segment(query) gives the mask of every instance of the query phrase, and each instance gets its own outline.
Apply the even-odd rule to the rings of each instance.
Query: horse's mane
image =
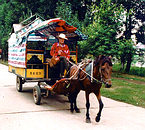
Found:
[[[108,66],[112,66],[111,58],[107,56],[101,55],[97,56],[95,59],[95,63],[94,61],[95,65],[96,66],[100,64],[101,61],[101,65],[104,65],[106,62],[110,65]]]

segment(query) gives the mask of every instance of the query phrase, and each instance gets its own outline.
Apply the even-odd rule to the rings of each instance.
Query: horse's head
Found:
[[[111,79],[112,69],[112,65],[111,58],[109,57],[100,55],[100,56],[96,58],[95,63],[96,66],[98,66],[98,72],[100,76],[101,80],[105,85],[105,87],[110,88],[112,85]]]

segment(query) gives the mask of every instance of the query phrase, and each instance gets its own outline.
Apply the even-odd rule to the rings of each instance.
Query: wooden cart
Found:
[[[13,25],[14,29],[13,28],[14,32],[11,35],[10,39],[8,41],[9,45],[8,46],[8,62],[9,66],[8,68],[9,72],[14,73],[16,76],[16,87],[19,92],[23,92],[23,84],[26,82],[38,82],[38,86],[37,84],[33,89],[33,93],[34,101],[36,104],[40,104],[42,92],[41,91],[41,87],[47,86],[46,85],[46,84],[51,87],[51,86],[55,84],[56,81],[60,80],[60,78],[56,72],[50,68],[48,63],[46,62],[46,58],[51,58],[50,54],[50,50],[53,43],[57,42],[58,34],[63,33],[67,36],[68,40],[66,43],[69,47],[71,52],[70,57],[77,63],[78,48],[77,47],[77,41],[86,39],[86,36],[79,32],[76,27],[74,27],[70,25],[65,21],[61,19],[57,18],[55,19],[45,20],[40,17],[36,16],[33,16],[28,19],[24,21],[19,24],[15,24]],[[48,90],[44,92],[47,93],[52,89]],[[52,75],[52,73],[57,75]]]

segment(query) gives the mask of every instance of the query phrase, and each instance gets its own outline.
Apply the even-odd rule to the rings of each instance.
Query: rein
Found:
[[[91,79],[91,82],[93,82],[93,80],[99,83],[102,83],[106,84],[102,79],[102,78],[101,76],[101,80],[99,80],[93,77],[93,67],[94,69],[93,65],[94,61],[92,61],[91,74],[91,75],[82,69],[81,66],[82,66],[85,64],[81,65],[81,64],[78,66],[74,63],[70,61],[68,61],[69,63],[77,67],[78,69],[75,73],[74,75],[69,78],[70,80],[76,75],[79,70],[80,70],[86,74],[86,76],[82,79],[78,79],[80,80],[84,80],[88,75]],[[102,74],[101,73],[101,75],[102,75]]]

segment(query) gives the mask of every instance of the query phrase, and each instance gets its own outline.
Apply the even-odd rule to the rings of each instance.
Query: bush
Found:
[[[117,63],[115,64],[113,64],[113,71],[115,71],[119,72],[121,67],[121,65]]]
[[[129,74],[137,75],[140,76],[145,77],[145,68],[143,67],[131,67]]]
[[[129,74],[134,75],[145,77],[145,68],[143,67],[136,67],[132,66],[129,72]],[[125,73],[125,70],[121,70],[121,65],[116,63],[116,64],[113,65],[113,71],[120,72],[121,73]]]

